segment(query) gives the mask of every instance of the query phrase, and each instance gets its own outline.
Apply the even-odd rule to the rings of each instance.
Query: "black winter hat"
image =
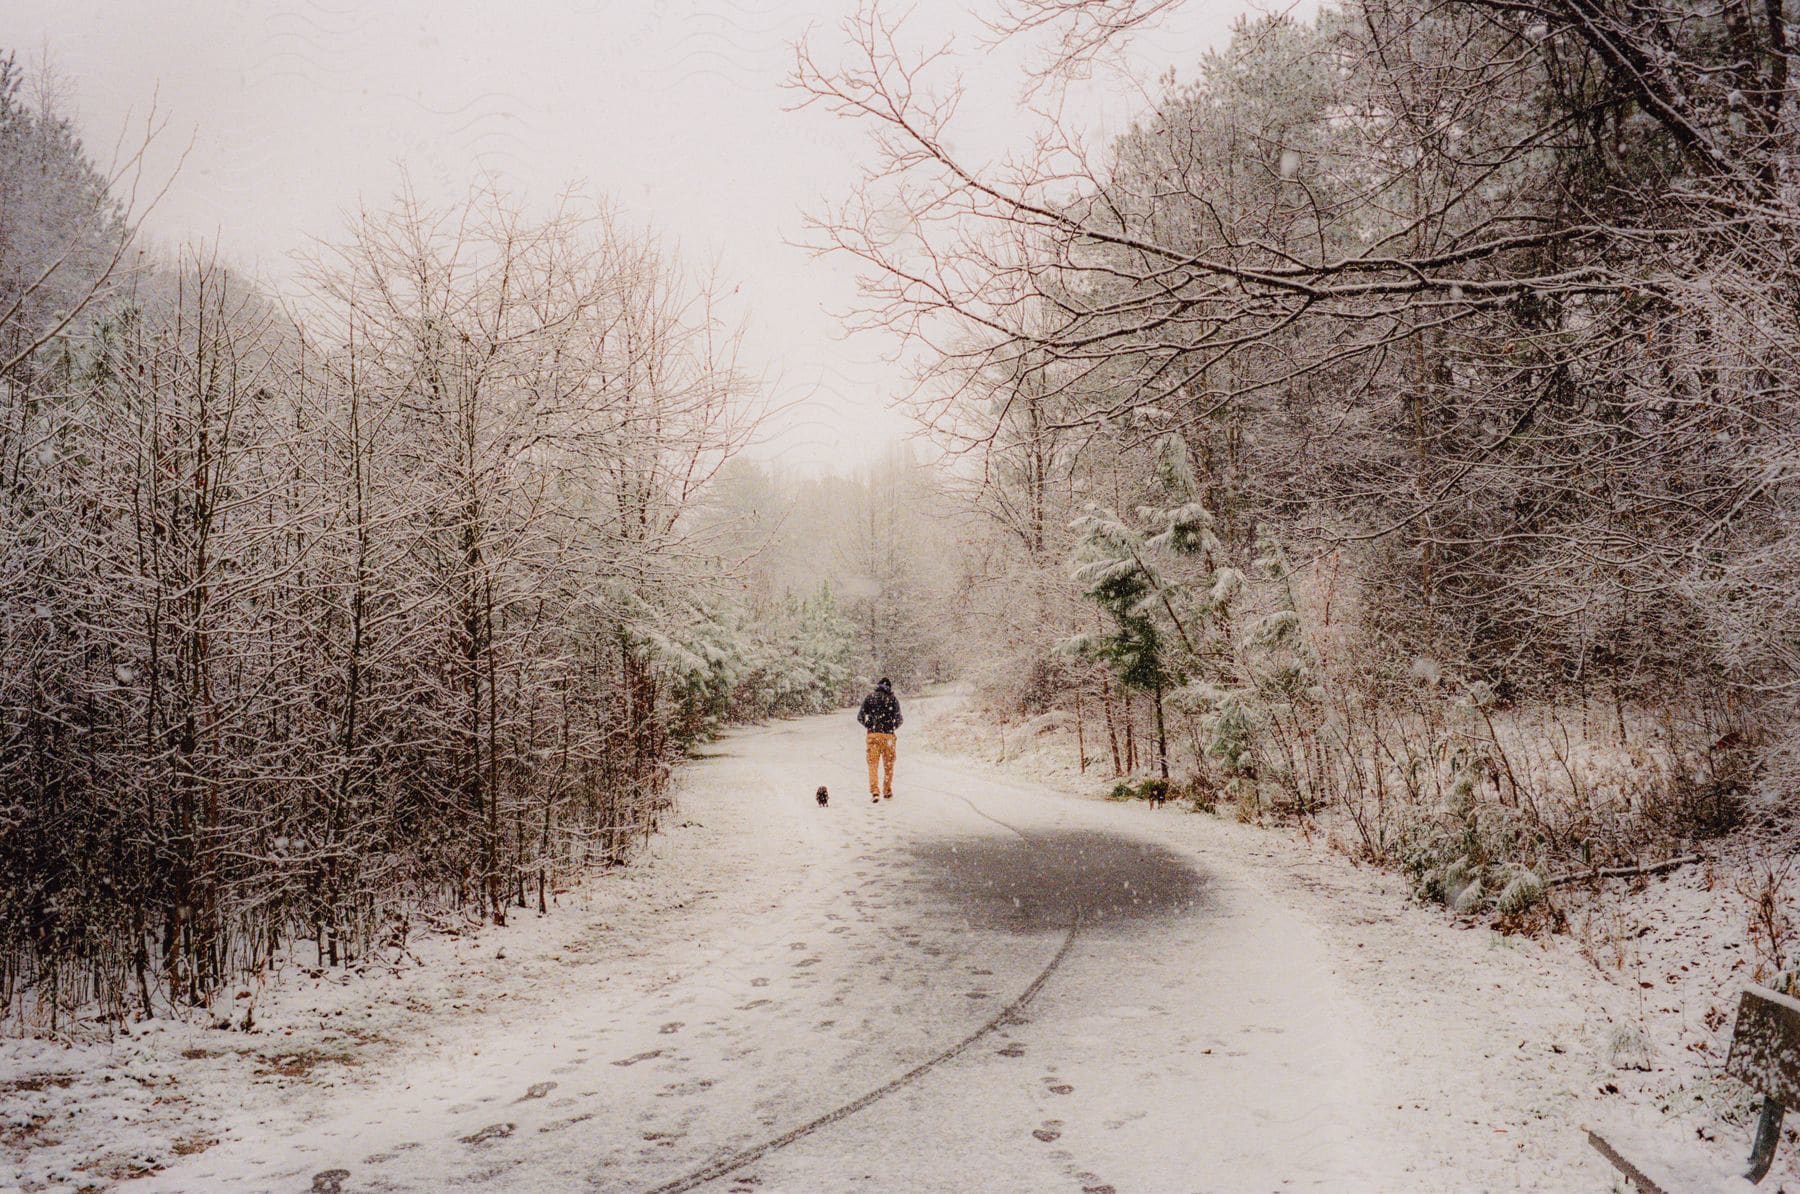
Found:
[[[877,681],[877,688],[883,690],[891,690],[891,683],[888,678],[884,677]]]

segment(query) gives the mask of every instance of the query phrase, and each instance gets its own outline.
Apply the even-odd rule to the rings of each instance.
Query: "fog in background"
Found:
[[[449,205],[489,176],[524,203],[544,205],[569,186],[615,201],[631,222],[654,228],[696,271],[716,268],[746,333],[742,364],[779,408],[751,455],[811,472],[863,465],[909,429],[889,403],[909,385],[896,345],[871,336],[847,338],[836,315],[853,299],[855,270],[847,260],[811,256],[803,216],[851,189],[868,157],[862,131],[820,109],[792,110],[799,97],[784,86],[796,42],[811,29],[824,58],[836,57],[852,2],[544,0],[502,6],[465,0],[385,0],[376,4],[179,0],[129,7],[107,0],[28,0],[11,8],[7,40],[37,67],[47,56],[93,152],[103,163],[122,134],[129,145],[153,105],[168,119],[149,177],[165,177],[188,152],[170,191],[146,222],[147,243],[217,242],[228,262],[279,285],[292,268],[290,254],[313,237],[335,238],[357,203],[383,207],[406,177],[424,201]],[[1022,43],[996,49],[969,5],[921,3],[906,22],[907,38],[921,47],[948,42],[969,89],[956,128],[960,150],[990,159],[1025,144],[1041,119],[1020,99],[1021,68],[1036,48]],[[1250,5],[1190,5],[1134,42],[1130,74],[1143,81],[1173,66],[1183,76]],[[1121,129],[1146,106],[1141,88],[1113,70],[1078,87],[1066,108],[1093,135]]]

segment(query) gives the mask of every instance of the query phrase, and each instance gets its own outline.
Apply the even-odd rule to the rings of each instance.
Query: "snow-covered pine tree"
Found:
[[[1086,595],[1112,619],[1111,631],[1069,639],[1069,648],[1107,663],[1125,687],[1150,694],[1155,715],[1159,780],[1169,780],[1168,737],[1164,704],[1166,695],[1205,665],[1201,650],[1209,619],[1220,607],[1212,600],[1212,589],[1222,589],[1226,577],[1212,567],[1219,550],[1210,514],[1196,499],[1196,487],[1183,438],[1171,433],[1158,441],[1153,496],[1159,502],[1138,506],[1134,526],[1109,509],[1093,506],[1073,523],[1078,537],[1070,574]],[[1195,592],[1192,579],[1206,575],[1211,581],[1203,595]]]

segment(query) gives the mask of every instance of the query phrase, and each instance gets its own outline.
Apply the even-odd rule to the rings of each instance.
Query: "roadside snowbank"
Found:
[[[0,1041],[0,1189],[102,1189],[142,1173],[154,1190],[428,1188],[470,1181],[514,1188],[652,1188],[831,1114],[976,1031],[1057,953],[1058,934],[982,932],[943,915],[919,889],[915,844],[1082,828],[1166,844],[1206,874],[1212,903],[1203,914],[1081,940],[1020,1021],[882,1103],[730,1173],[758,1177],[761,1189],[895,1188],[899,1177],[999,1189],[1166,1189],[1202,1157],[1207,1188],[1579,1190],[1617,1188],[1580,1128],[1597,1124],[1727,1190],[1749,1139],[1747,1092],[1719,1074],[1735,991],[1750,961],[1719,863],[1631,884],[1635,896],[1569,906],[1576,933],[1544,940],[1510,936],[1414,903],[1400,878],[1355,865],[1323,844],[1212,817],[1048,791],[1027,760],[1008,771],[919,749],[951,701],[912,703],[897,800],[872,807],[857,797],[860,760],[841,718],[786,723],[734,735],[681,779],[681,816],[638,867],[595,876],[546,915],[417,941],[417,964],[357,975],[289,973],[259,997],[254,1032],[158,1021],[104,1045]],[[1790,1138],[1762,1190],[1800,1189],[1800,1162]],[[811,802],[821,779],[838,793],[827,812]]]
[[[212,1028],[213,1014],[198,1012],[192,1021],[142,1021],[111,1041],[80,1043],[0,1039],[0,1190],[84,1190],[148,1175],[212,1148],[235,1126],[323,1112],[406,1052],[431,1051],[457,1036],[468,1024],[500,1019],[528,1021],[564,982],[606,983],[666,936],[684,907],[716,900],[734,886],[733,873],[706,867],[707,858],[690,847],[702,827],[679,818],[632,867],[595,873],[583,884],[559,894],[548,916],[517,908],[506,927],[465,923],[414,936],[411,957],[390,966],[321,973],[292,965],[258,993],[253,1031]],[[736,871],[739,883],[755,869]]]
[[[1800,1190],[1800,1127],[1789,1119],[1774,1169],[1758,1188],[1728,1177],[1742,1170],[1760,1100],[1723,1072],[1739,992],[1752,980],[1756,956],[1747,929],[1746,891],[1775,846],[1742,837],[1715,843],[1705,863],[1654,877],[1559,889],[1556,898],[1570,925],[1568,934],[1534,938],[1498,933],[1485,922],[1418,904],[1402,877],[1357,864],[1322,832],[1243,825],[1230,818],[1133,803],[1115,805],[1135,821],[1154,824],[1157,836],[1249,862],[1270,898],[1303,903],[1344,961],[1344,977],[1382,1017],[1395,1036],[1402,1075],[1439,1110],[1420,1116],[1420,1133],[1431,1135],[1431,1119],[1454,1120],[1457,1106],[1499,1108],[1492,1131],[1519,1135],[1520,1188],[1543,1188],[1526,1175],[1534,1163],[1549,1164],[1549,1153],[1531,1141],[1550,1132],[1579,1143],[1581,1124],[1603,1125],[1696,1188]],[[1032,733],[986,726],[952,697],[932,703],[919,728],[932,746],[993,774],[1100,802],[1111,782],[1095,758],[1081,774],[1072,737],[1050,722]]]

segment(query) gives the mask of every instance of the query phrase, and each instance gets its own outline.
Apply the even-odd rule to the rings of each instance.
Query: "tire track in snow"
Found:
[[[721,1159],[650,1190],[645,1194],[684,1194],[726,1176],[808,1136],[860,1112],[959,1055],[1018,1017],[1069,955],[1082,926],[1082,913],[1078,909],[1057,952],[1018,996],[969,1035],[897,1077],[840,1106],[763,1143]],[[977,815],[1012,832],[1034,848],[1042,849],[1030,834],[980,809],[965,796],[933,787],[920,788],[960,800]],[[821,759],[830,765],[854,772],[854,768],[823,755]]]

